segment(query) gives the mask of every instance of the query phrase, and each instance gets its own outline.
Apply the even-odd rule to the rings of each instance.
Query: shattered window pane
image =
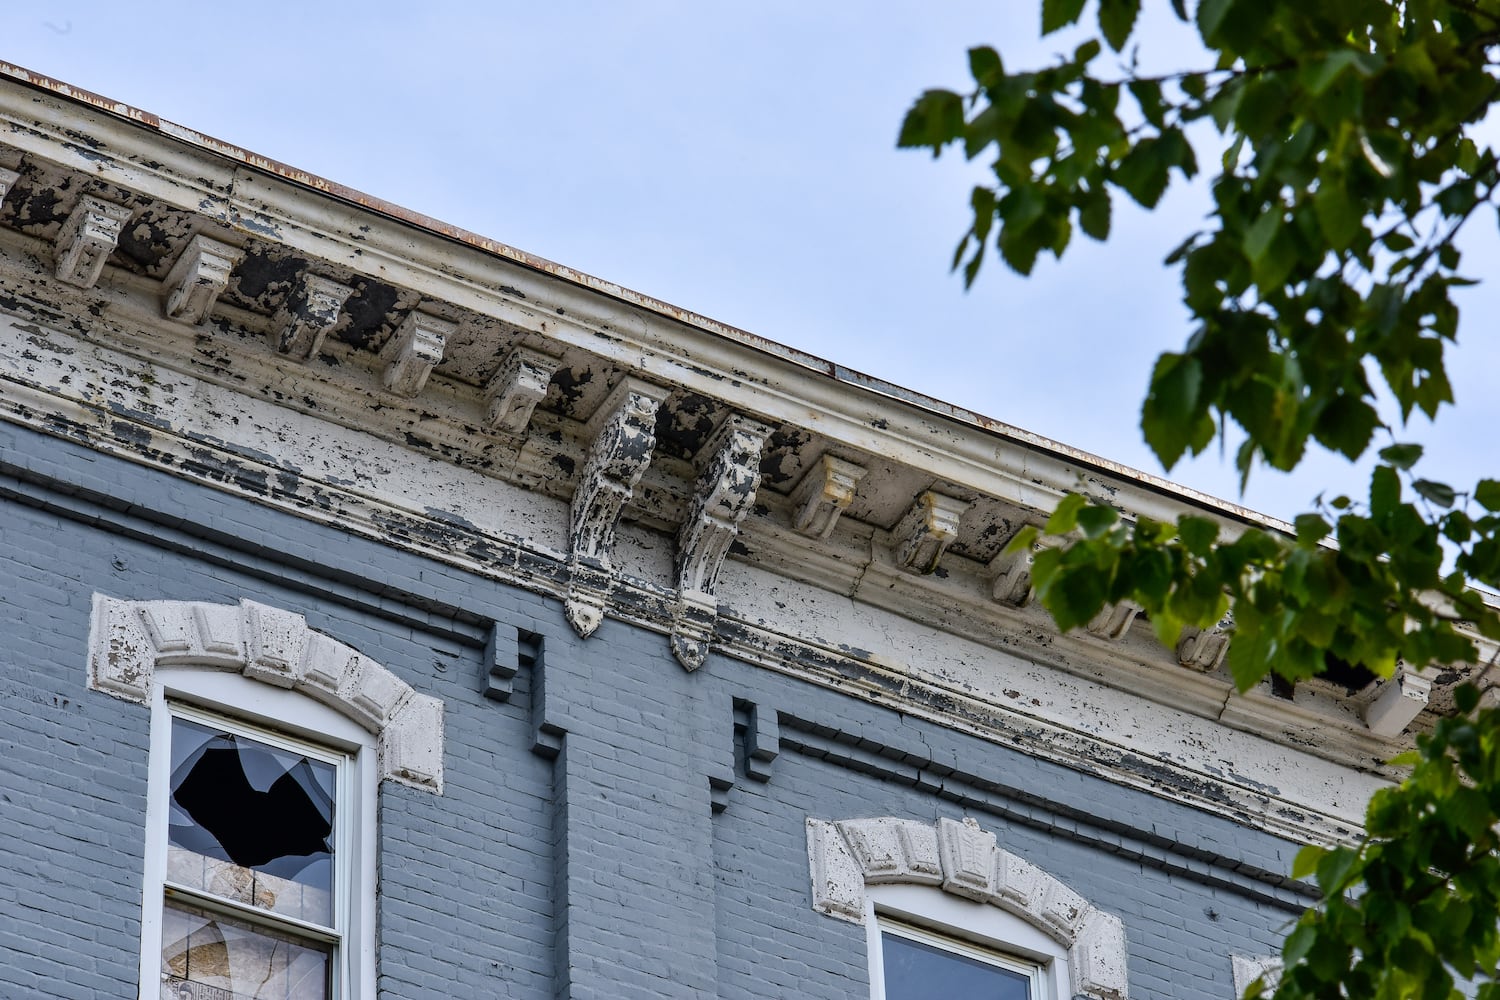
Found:
[[[334,794],[336,769],[333,764],[184,719],[173,718],[167,879],[174,884],[264,910],[332,928]]]
[[[161,1000],[329,1000],[332,946],[297,939],[221,915],[168,902],[163,912]]]

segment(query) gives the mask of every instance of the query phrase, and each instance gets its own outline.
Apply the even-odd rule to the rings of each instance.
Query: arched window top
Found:
[[[999,848],[995,837],[969,818],[961,822],[944,818],[933,824],[891,817],[830,821],[808,818],[807,828],[813,907],[824,914],[859,924],[867,920],[866,887],[883,884],[925,885],[1010,912],[1066,948],[1072,995],[1097,1000],[1127,1000],[1126,942],[1123,924],[1118,917],[1099,909],[1046,871]]]
[[[332,708],[378,738],[379,777],[441,793],[443,778],[443,704],[438,698],[421,694],[374,660],[308,627],[302,615],[246,600],[234,605],[173,601],[123,601],[95,594],[89,658],[89,686],[126,700],[148,705],[157,667],[192,667],[236,673],[275,687],[298,691]]]

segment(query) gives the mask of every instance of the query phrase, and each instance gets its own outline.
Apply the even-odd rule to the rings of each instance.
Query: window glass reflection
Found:
[[[1031,979],[1025,974],[893,933],[882,932],[882,949],[886,1000],[1031,1000]]]
[[[333,764],[184,719],[173,718],[167,877],[171,882],[234,902],[332,927],[334,793],[336,769]]]

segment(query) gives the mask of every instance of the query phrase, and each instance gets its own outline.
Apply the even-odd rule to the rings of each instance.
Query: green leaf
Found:
[[[1004,75],[1003,63],[997,51],[990,46],[977,46],[969,50],[968,54],[971,74],[975,81],[982,86],[990,85]]]
[[[907,113],[898,136],[897,145],[902,148],[932,147],[935,155],[944,145],[961,137],[964,131],[964,111],[963,100],[958,94],[944,90],[927,90]]]
[[[1044,530],[1046,535],[1066,535],[1078,526],[1078,513],[1088,505],[1088,501],[1082,494],[1066,494],[1058,504],[1045,526]]]
[[[1077,514],[1077,524],[1087,537],[1096,538],[1100,536],[1118,521],[1118,512],[1108,506],[1090,505],[1080,509]]]
[[[1423,455],[1423,447],[1417,444],[1409,443],[1397,443],[1380,450],[1378,454],[1383,461],[1397,469],[1410,470]]]
[[[1379,465],[1373,470],[1370,492],[1370,511],[1377,518],[1389,517],[1395,511],[1400,499],[1400,483],[1395,471],[1389,466]]]
[[[1164,127],[1166,106],[1162,98],[1161,84],[1154,80],[1134,79],[1129,81],[1128,88],[1137,101],[1143,116],[1149,123],[1159,129]]]
[[[1140,0],[1100,0],[1098,18],[1100,30],[1113,50],[1117,52],[1122,51],[1132,32],[1140,9]]]
[[[1304,879],[1313,874],[1323,859],[1328,853],[1328,849],[1317,845],[1306,845],[1300,849],[1295,856],[1290,876],[1295,879]]]
[[[1316,545],[1331,533],[1332,527],[1321,515],[1313,514],[1303,514],[1296,517],[1294,523],[1298,541],[1302,545],[1311,547]]]
[[[1350,195],[1342,177],[1330,177],[1322,180],[1313,196],[1313,207],[1320,229],[1331,246],[1338,250],[1348,249],[1363,229],[1363,210],[1359,202]]]
[[[1326,896],[1336,895],[1346,888],[1359,860],[1358,852],[1345,847],[1336,847],[1326,852],[1316,865],[1316,877],[1320,887]]]
[[[1283,960],[1289,966],[1294,966],[1304,958],[1317,940],[1316,929],[1312,924],[1300,923],[1288,937],[1283,947]]]
[[[1276,208],[1260,215],[1246,230],[1242,245],[1246,258],[1253,263],[1261,261],[1265,256],[1282,223],[1279,205]]]
[[[1170,469],[1187,451],[1201,451],[1213,437],[1213,422],[1201,409],[1202,367],[1194,356],[1167,353],[1159,357],[1142,411],[1141,426],[1147,442],[1166,468]]]
[[[1092,189],[1085,194],[1079,212],[1079,223],[1085,234],[1098,241],[1103,241],[1108,238],[1111,224],[1111,199],[1107,188],[1101,185]]]
[[[1050,34],[1077,22],[1085,5],[1085,0],[1042,0],[1041,11],[1043,35]]]
[[[1011,554],[1028,549],[1037,542],[1039,534],[1037,527],[1031,524],[1026,524],[1014,534],[1003,550],[1003,554]]]
[[[1143,207],[1150,209],[1158,203],[1168,184],[1168,172],[1172,164],[1163,156],[1158,140],[1147,138],[1136,144],[1116,166],[1112,179]]]
[[[1185,548],[1191,553],[1200,557],[1207,554],[1218,537],[1219,528],[1216,523],[1206,518],[1191,516],[1182,516],[1178,523],[1178,534]]]
[[[1494,512],[1500,512],[1500,481],[1489,479],[1484,479],[1479,481],[1473,493],[1474,499],[1487,510]]]
[[[1413,490],[1427,500],[1443,508],[1451,507],[1456,499],[1456,493],[1454,489],[1446,484],[1423,479],[1419,479],[1412,483]]]
[[[1359,53],[1353,49],[1341,48],[1330,53],[1321,59],[1308,62],[1303,65],[1301,79],[1304,88],[1310,95],[1315,97],[1322,94],[1341,74],[1350,69],[1360,69]]]

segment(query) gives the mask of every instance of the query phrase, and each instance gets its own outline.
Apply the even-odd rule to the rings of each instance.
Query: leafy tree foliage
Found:
[[[1233,616],[1228,668],[1242,690],[1274,674],[1292,683],[1318,674],[1336,659],[1390,677],[1400,663],[1417,667],[1477,661],[1475,634],[1500,640],[1500,617],[1470,586],[1500,587],[1500,479],[1458,488],[1420,476],[1421,445],[1399,441],[1377,412],[1377,380],[1399,407],[1401,426],[1417,410],[1432,419],[1453,399],[1444,359],[1460,316],[1451,291],[1466,284],[1456,235],[1500,201],[1500,160],[1476,129],[1499,95],[1500,0],[1170,0],[1177,17],[1196,26],[1206,54],[1204,68],[1148,76],[1133,57],[1141,0],[1040,0],[1044,34],[1077,25],[1098,30],[1055,66],[1014,71],[992,47],[971,49],[972,92],[926,91],[906,116],[899,145],[990,160],[995,182],[972,190],[973,221],[953,259],[970,284],[991,252],[1025,275],[1043,252],[1062,257],[1077,230],[1098,241],[1109,238],[1113,203],[1122,195],[1151,210],[1174,181],[1196,176],[1203,136],[1221,137],[1212,159],[1213,214],[1166,259],[1177,270],[1195,328],[1184,347],[1158,358],[1141,413],[1143,435],[1166,467],[1244,431],[1235,459],[1243,481],[1257,464],[1292,470],[1314,443],[1355,461],[1375,449],[1377,460],[1366,496],[1336,496],[1296,519],[1294,536],[1252,528],[1231,536],[1209,519],[1186,515],[1173,524],[1123,520],[1112,507],[1069,496],[1044,529],[1071,541],[1038,549],[1032,573],[1039,597],[1064,630],[1086,622],[1107,604],[1127,600],[1142,605],[1164,643]],[[1315,877],[1325,896],[1288,937],[1280,997],[1459,997],[1454,978],[1479,982],[1479,996],[1500,998],[1500,875],[1495,829],[1500,820],[1500,713],[1467,688],[1457,696],[1461,713],[1419,741],[1410,779],[1371,802],[1362,844],[1304,851],[1296,875]]]

